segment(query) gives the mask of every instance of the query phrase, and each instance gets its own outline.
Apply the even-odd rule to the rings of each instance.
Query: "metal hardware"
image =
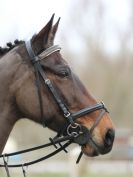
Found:
[[[71,115],[70,112],[67,112],[67,113],[63,115],[67,118]]]
[[[70,125],[67,127],[67,134],[70,135],[74,135],[72,136],[76,137],[80,134],[82,133],[81,130],[81,125],[80,125],[76,123],[74,123],[75,126],[71,125],[73,124],[68,124]]]
[[[50,79],[46,79],[45,81],[45,85],[46,83],[47,85],[50,84],[51,80],[50,82]]]

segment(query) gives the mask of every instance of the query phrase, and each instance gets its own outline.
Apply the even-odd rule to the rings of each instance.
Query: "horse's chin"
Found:
[[[81,149],[82,149],[82,151],[86,156],[93,157],[100,155],[99,154],[98,150],[95,149],[89,145],[83,145]]]
[[[97,155],[102,155],[106,154],[110,152],[112,148],[112,146],[111,146],[107,148],[108,147],[95,143],[97,142],[92,141],[91,142],[87,144],[82,146],[81,148],[83,153],[88,156],[90,157],[99,156]]]

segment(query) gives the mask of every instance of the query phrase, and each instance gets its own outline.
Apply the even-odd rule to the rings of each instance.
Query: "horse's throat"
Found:
[[[8,118],[9,117],[6,117],[5,113],[2,112],[0,115],[0,154],[1,154],[4,148],[8,138],[12,129],[14,125],[12,121],[11,123]]]

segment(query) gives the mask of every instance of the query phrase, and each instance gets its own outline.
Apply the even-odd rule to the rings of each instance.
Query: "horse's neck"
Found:
[[[11,87],[13,79],[16,69],[20,63],[19,59],[17,62],[17,57],[12,57],[15,55],[11,52],[0,59],[0,152],[1,154],[5,145],[9,135],[17,119],[16,118],[16,112],[15,107],[13,101],[13,94],[11,90]]]

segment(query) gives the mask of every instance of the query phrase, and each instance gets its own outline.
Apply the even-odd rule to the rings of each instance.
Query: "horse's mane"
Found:
[[[16,39],[12,44],[12,42],[8,42],[5,47],[0,47],[0,57],[1,57],[7,53],[15,47],[19,45],[20,44],[24,43],[24,41]]]

